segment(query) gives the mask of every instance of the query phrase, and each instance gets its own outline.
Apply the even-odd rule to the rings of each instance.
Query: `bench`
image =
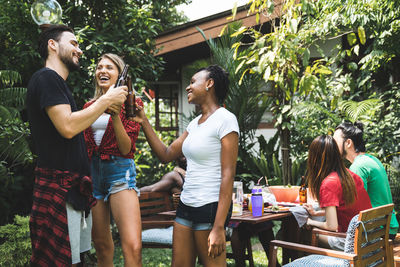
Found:
[[[141,192],[139,199],[140,209],[141,213],[142,227],[142,248],[172,248],[172,227],[174,220],[169,219],[164,216],[157,214],[161,212],[173,210],[171,198],[168,192]]]

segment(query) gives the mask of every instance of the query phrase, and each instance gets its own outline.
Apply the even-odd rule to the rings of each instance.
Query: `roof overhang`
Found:
[[[230,10],[223,12],[201,19],[180,25],[160,34],[156,39],[156,48],[159,50],[157,55],[161,55],[187,47],[201,43],[205,41],[203,37],[196,27],[199,27],[205,34],[206,38],[215,38],[219,36],[224,26],[234,21],[241,21],[243,26],[252,27],[259,25],[279,17],[280,6],[282,1],[278,0],[275,0],[275,9],[273,13],[267,16],[262,14],[259,17],[259,22],[257,22],[255,13],[249,15],[247,5],[238,7],[236,15],[234,20],[227,20],[228,17],[232,16],[232,11]]]

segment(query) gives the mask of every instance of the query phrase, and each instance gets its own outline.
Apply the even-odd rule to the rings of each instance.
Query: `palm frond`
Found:
[[[360,101],[360,102],[349,100],[342,100],[339,104],[339,108],[351,122],[354,122],[358,120],[363,116],[365,115],[369,115],[373,116],[375,112],[380,106],[381,102],[382,103],[380,99],[366,99],[368,100]]]
[[[5,181],[7,180],[4,178],[8,177],[9,173],[9,171],[4,161],[0,161],[0,180]]]
[[[0,104],[9,107],[14,107],[20,110],[24,107],[25,103],[25,95],[26,97],[27,88],[19,87],[12,87],[10,88],[6,88],[0,89]]]
[[[16,83],[21,82],[21,77],[19,73],[15,71],[9,70],[0,70],[0,81],[3,86],[12,86]]]
[[[0,122],[7,121],[7,120],[11,120],[13,118],[11,113],[9,109],[9,108],[6,107],[2,105],[0,105]],[[0,126],[1,128],[1,123]]]

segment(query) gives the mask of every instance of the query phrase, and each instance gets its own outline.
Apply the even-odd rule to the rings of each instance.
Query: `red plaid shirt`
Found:
[[[87,208],[91,208],[97,203],[91,192],[92,185],[90,177],[80,175],[77,173],[36,167],[35,172],[35,181],[33,193],[33,201],[31,215],[29,223],[32,248],[32,252],[30,266],[71,266],[71,252],[66,207],[67,192],[74,186],[78,185],[82,186],[86,184],[88,188],[79,188],[84,189],[82,192],[88,199]]]
[[[91,126],[84,131],[84,135],[87,147],[88,155],[90,161],[93,154],[98,154],[102,160],[110,160],[110,155],[117,156],[127,158],[133,158],[136,150],[135,144],[139,134],[140,128],[140,124],[126,119],[124,105],[120,114],[121,121],[127,133],[131,140],[131,149],[129,153],[125,155],[122,155],[119,150],[114,131],[111,116],[106,128],[106,130],[102,139],[100,146],[97,146],[94,139],[94,135]],[[143,103],[140,98],[136,98],[136,104],[143,107]],[[85,104],[83,108],[87,108],[96,101],[93,100]]]

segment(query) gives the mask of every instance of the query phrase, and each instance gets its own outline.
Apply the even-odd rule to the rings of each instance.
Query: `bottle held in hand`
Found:
[[[127,119],[132,118],[136,116],[135,111],[136,106],[135,103],[135,93],[132,87],[132,80],[130,76],[127,77],[127,81],[128,93],[127,98],[125,102],[125,110],[126,114],[125,114]]]
[[[115,85],[115,87],[117,87],[122,86],[127,84],[128,71],[129,65],[127,64],[126,63],[122,71],[118,77],[117,81]],[[104,112],[111,115],[113,115],[113,112],[112,112],[108,109]]]
[[[129,65],[127,64],[126,63],[121,73],[118,78],[117,83],[116,81],[115,87],[117,87],[121,86],[126,85],[126,83],[128,75],[128,71]]]

